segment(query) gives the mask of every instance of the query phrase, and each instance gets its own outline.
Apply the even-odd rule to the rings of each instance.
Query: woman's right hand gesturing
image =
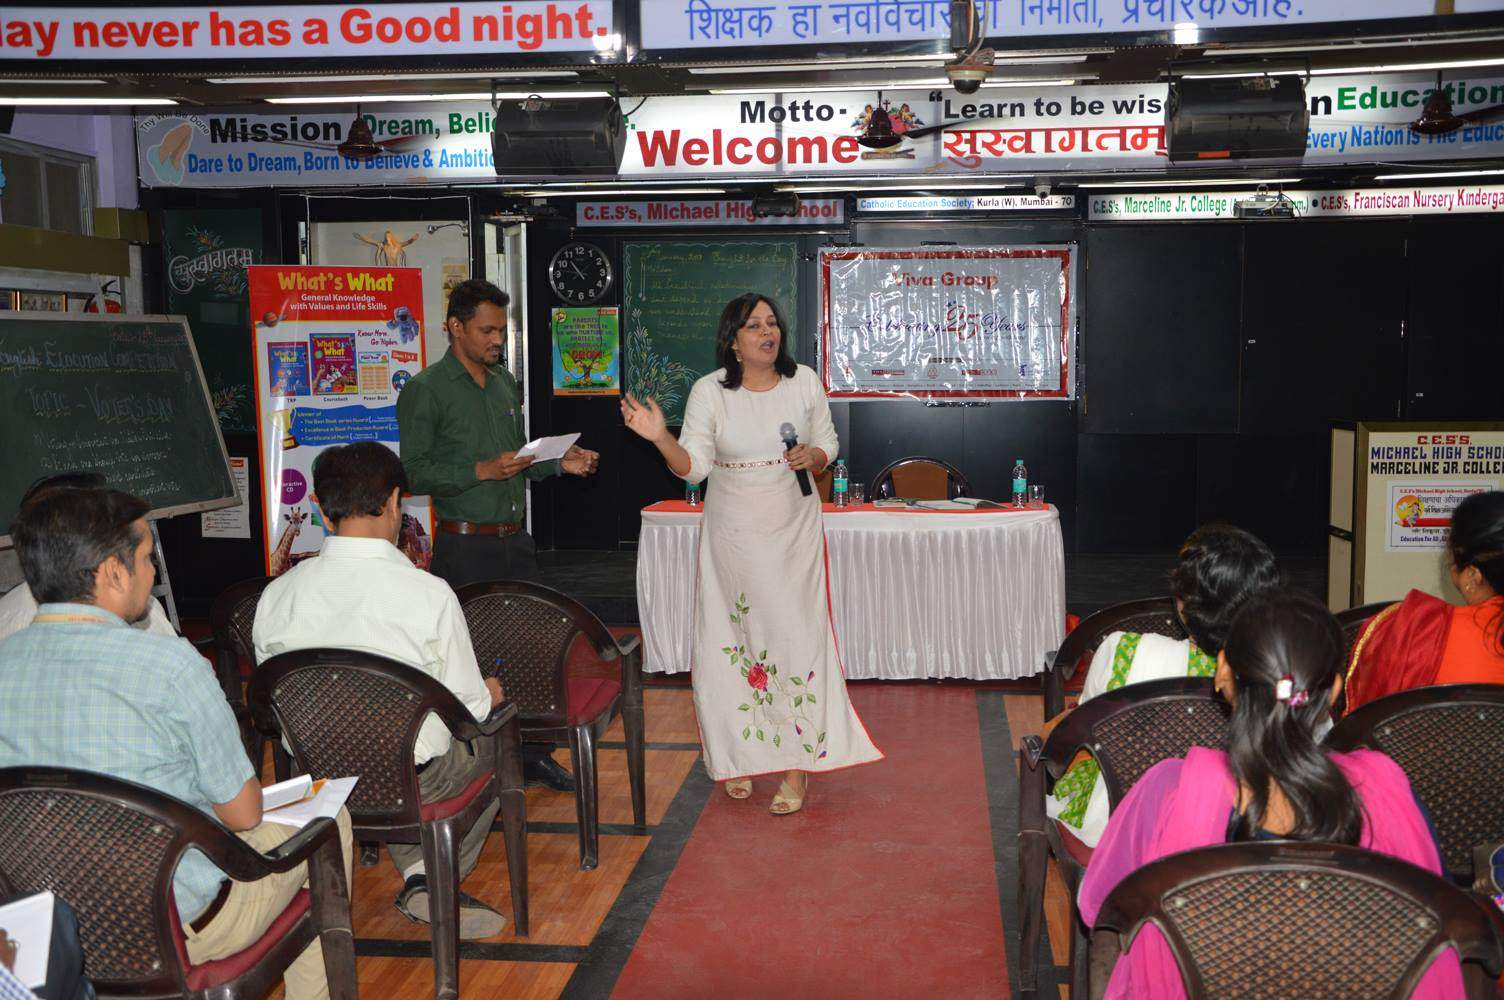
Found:
[[[621,409],[623,419],[627,427],[648,441],[656,443],[668,434],[666,419],[656,401],[651,396],[640,402],[629,392],[622,398]]]

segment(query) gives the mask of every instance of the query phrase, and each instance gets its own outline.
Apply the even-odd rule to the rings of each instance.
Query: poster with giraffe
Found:
[[[327,529],[312,498],[312,463],[325,448],[361,441],[376,440],[401,454],[395,402],[409,379],[425,366],[423,280],[421,269],[373,266],[264,266],[247,267],[253,342],[258,441],[263,460],[263,510],[267,573],[276,577],[301,560],[317,555]],[[428,498],[405,498],[399,547],[418,566],[426,569],[432,557],[432,519]]]

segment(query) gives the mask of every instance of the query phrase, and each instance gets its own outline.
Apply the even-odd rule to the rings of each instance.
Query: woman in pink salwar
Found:
[[[1327,753],[1313,735],[1340,690],[1343,642],[1339,626],[1322,605],[1302,595],[1279,594],[1254,598],[1239,612],[1218,660],[1215,687],[1233,706],[1228,752],[1195,748],[1183,759],[1162,761],[1143,776],[1116,809],[1084,875],[1078,899],[1082,919],[1091,927],[1111,890],[1132,871],[1169,854],[1230,841],[1282,839],[1344,843],[1393,856],[1438,874],[1442,869],[1434,836],[1403,772],[1393,760],[1378,752]],[[1184,987],[1174,958],[1157,928],[1147,924],[1112,973],[1106,997],[1184,998]],[[1455,953],[1448,951],[1434,962],[1412,995],[1420,1000],[1463,996],[1461,966]]]

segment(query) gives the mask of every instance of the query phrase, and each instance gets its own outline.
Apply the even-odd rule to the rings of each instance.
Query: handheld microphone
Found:
[[[798,442],[796,431],[792,423],[784,422],[780,428],[780,434],[787,452],[796,446]],[[806,469],[794,470],[803,496],[811,496],[811,486]]]

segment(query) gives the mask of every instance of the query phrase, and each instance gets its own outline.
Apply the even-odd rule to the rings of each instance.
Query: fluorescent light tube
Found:
[[[1463,177],[1504,175],[1504,169],[1486,169],[1427,173],[1410,173],[1378,175],[1374,179],[1379,181],[1388,180],[1421,180],[1435,178],[1456,178]]]
[[[746,88],[712,88],[707,91],[712,95],[750,95],[775,93],[790,94],[853,92],[878,90],[887,91],[897,91],[919,89],[951,88],[951,80],[944,78],[913,81],[856,82],[848,84],[824,86],[805,87],[783,84],[776,84]],[[981,85],[983,89],[994,89],[1035,86],[1063,86],[1078,83],[1076,79],[1006,79],[986,82]],[[968,98],[975,95],[961,95]]]
[[[1078,185],[1082,188],[1129,188],[1152,187],[1157,188],[1176,187],[1239,186],[1255,187],[1261,185],[1290,184],[1300,183],[1300,178],[1275,178],[1271,179],[1248,177],[1246,178],[1213,178],[1201,180],[1149,180],[1129,182],[1083,182]]]
[[[649,192],[633,189],[581,190],[550,189],[545,188],[507,192],[516,196],[536,198],[561,197],[634,196],[672,194],[695,195],[717,195],[726,193],[724,188],[687,188],[655,189]]]
[[[396,73],[362,74],[301,76],[290,74],[270,76],[218,77],[206,78],[208,83],[224,85],[284,84],[295,83],[337,83],[389,81],[399,77]],[[401,80],[483,79],[574,79],[578,77],[578,72],[567,70],[529,70],[450,73],[400,73]]]
[[[31,106],[44,107],[49,106],[92,107],[115,106],[123,107],[138,106],[175,106],[179,103],[174,99],[162,98],[98,97],[49,97],[0,97],[0,105],[13,106]]]
[[[406,95],[399,94],[272,97],[263,99],[267,104],[354,104],[393,103],[427,103],[471,100],[489,101],[493,95],[488,92]],[[533,90],[497,92],[494,96],[498,99],[525,99],[531,96],[547,99],[609,97],[609,92],[598,90]]]

